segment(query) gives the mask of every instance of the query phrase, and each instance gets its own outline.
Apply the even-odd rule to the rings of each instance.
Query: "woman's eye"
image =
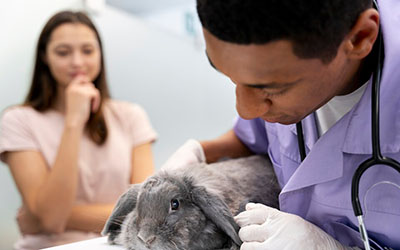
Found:
[[[88,50],[84,50],[83,53],[88,55],[92,53],[94,51],[92,50],[88,49],[90,50],[86,49]]]
[[[179,206],[180,205],[178,200],[176,199],[172,199],[171,202],[171,210],[178,210]]]
[[[59,56],[64,56],[68,55],[68,51],[58,51],[55,53]]]

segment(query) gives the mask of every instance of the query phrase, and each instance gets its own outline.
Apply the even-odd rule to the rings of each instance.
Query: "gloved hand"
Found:
[[[172,154],[166,162],[162,165],[161,169],[177,169],[188,164],[205,162],[206,160],[204,152],[202,147],[198,140],[190,139],[184,143],[176,152]]]
[[[353,248],[343,246],[337,241],[318,227],[298,216],[280,211],[276,209],[260,204],[248,203],[246,206],[246,210],[235,217],[235,220],[241,228],[239,232],[239,236],[243,242],[240,250],[261,250],[268,249],[291,250],[296,249],[300,250],[304,249],[311,250],[345,250]]]

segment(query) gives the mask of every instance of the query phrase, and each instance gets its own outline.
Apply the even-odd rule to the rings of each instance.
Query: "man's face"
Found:
[[[344,94],[356,72],[356,65],[348,60],[340,47],[336,57],[330,63],[325,64],[319,59],[300,59],[293,52],[292,45],[289,41],[283,40],[276,41],[261,45],[241,45],[225,42],[220,40],[204,29],[204,34],[206,42],[206,50],[210,61],[217,70],[229,77],[236,86],[236,108],[240,116],[245,119],[260,118],[269,122],[277,122],[283,124],[291,124],[299,121],[323,105],[336,95]]]

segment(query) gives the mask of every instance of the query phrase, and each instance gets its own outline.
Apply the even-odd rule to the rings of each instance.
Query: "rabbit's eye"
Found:
[[[177,210],[179,207],[179,201],[176,199],[172,199],[171,202],[171,210]]]

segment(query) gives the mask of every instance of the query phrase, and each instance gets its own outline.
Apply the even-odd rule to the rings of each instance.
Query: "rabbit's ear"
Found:
[[[219,228],[231,238],[239,247],[242,243],[238,235],[239,227],[235,222],[232,215],[227,206],[219,197],[215,195],[210,193],[203,187],[194,187],[192,191],[192,199],[195,204],[201,208],[207,218],[214,222],[218,228]]]
[[[123,221],[128,214],[133,211],[135,207],[137,202],[137,198],[138,194],[141,184],[135,184],[130,187],[125,193],[121,195],[111,214],[106,223],[101,233],[104,236],[109,236],[109,242],[113,242],[115,238],[120,232]]]

